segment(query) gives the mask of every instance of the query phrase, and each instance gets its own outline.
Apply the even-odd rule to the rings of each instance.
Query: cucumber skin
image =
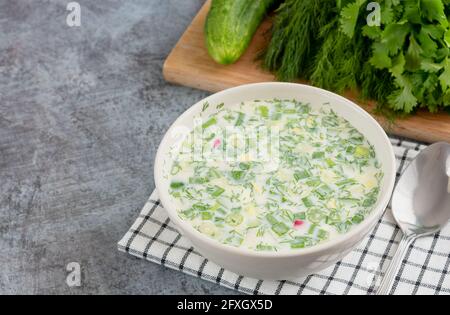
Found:
[[[278,0],[212,0],[211,7],[205,25],[205,40],[209,55],[217,62],[224,65],[232,64],[238,60],[247,49],[256,31],[264,18],[270,9]]]

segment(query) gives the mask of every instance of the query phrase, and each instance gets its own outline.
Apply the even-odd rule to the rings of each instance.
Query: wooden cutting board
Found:
[[[204,24],[210,5],[210,0],[208,0],[194,19],[172,51],[165,62],[163,69],[164,76],[167,81],[178,84],[212,92],[217,92],[232,87],[244,84],[271,81],[276,80],[272,74],[261,69],[257,57],[269,41],[270,17],[262,24],[247,51],[236,64],[225,66],[215,63],[208,55],[204,42]],[[393,122],[373,113],[375,106],[373,102],[362,101],[353,92],[343,94],[357,103],[374,116],[383,126],[388,133],[430,143],[440,141],[450,142],[450,115],[446,113],[431,114],[425,111],[406,118],[398,118]]]

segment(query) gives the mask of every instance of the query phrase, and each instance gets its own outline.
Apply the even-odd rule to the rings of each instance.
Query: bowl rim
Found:
[[[170,127],[164,136],[157,151],[154,167],[154,179],[159,198],[170,219],[175,225],[179,229],[183,232],[189,240],[199,241],[227,253],[237,255],[243,255],[248,257],[271,258],[308,256],[310,254],[316,254],[327,251],[333,248],[338,248],[348,241],[361,234],[367,235],[385,211],[391,198],[394,189],[396,176],[395,171],[396,160],[393,147],[385,131],[373,117],[354,102],[340,95],[323,89],[308,85],[296,83],[276,82],[263,82],[242,85],[231,88],[212,94],[193,105],[180,115]],[[372,123],[372,127],[376,129],[385,142],[387,151],[382,154],[389,154],[388,158],[394,171],[384,176],[390,176],[387,183],[388,187],[385,191],[384,195],[379,196],[378,205],[363,222],[356,226],[347,233],[338,236],[326,242],[308,248],[292,250],[285,250],[277,252],[260,252],[245,248],[236,247],[222,243],[205,235],[198,231],[190,224],[179,217],[177,212],[170,201],[169,193],[160,189],[162,186],[164,161],[163,148],[168,145],[170,133],[180,122],[184,118],[200,110],[203,103],[207,101],[212,97],[219,97],[227,94],[231,92],[236,92],[257,86],[274,87],[283,85],[312,90],[313,93],[319,93],[331,99],[333,98],[345,103],[350,106],[360,114],[362,118],[366,119]]]

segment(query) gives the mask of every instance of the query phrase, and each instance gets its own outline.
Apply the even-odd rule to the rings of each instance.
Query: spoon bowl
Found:
[[[430,146],[421,153],[410,165],[405,171],[397,185],[393,196],[392,205],[392,210],[395,219],[405,235],[425,236],[438,232],[446,225],[450,218],[450,193],[449,189],[450,155],[450,145],[442,142]]]
[[[402,175],[394,192],[392,203],[392,210],[394,218],[401,229],[404,235],[394,256],[390,265],[385,274],[377,293],[379,295],[389,294],[396,274],[406,252],[410,245],[418,238],[435,234],[445,227],[450,219],[450,144],[442,142],[431,145],[420,153],[414,161],[410,164]]]

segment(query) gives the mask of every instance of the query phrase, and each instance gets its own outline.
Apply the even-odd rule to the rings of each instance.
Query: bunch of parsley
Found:
[[[275,19],[272,39],[265,55],[264,65],[276,73],[279,79],[289,81],[299,78],[305,78],[315,85],[339,92],[348,89],[358,89],[364,97],[376,99],[381,105],[399,112],[410,113],[423,106],[433,113],[450,105],[450,29],[447,15],[450,10],[450,0],[379,0],[380,14],[380,25],[368,25],[367,21],[369,0],[287,0],[278,10]]]

